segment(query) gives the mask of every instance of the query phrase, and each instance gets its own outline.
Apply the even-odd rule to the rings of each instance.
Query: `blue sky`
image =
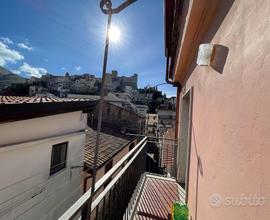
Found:
[[[39,76],[47,72],[58,75],[62,75],[66,72],[74,74],[90,73],[101,77],[106,21],[106,17],[101,11],[99,7],[99,0],[3,0],[1,3],[0,24],[1,28],[0,35],[0,65],[4,66],[14,72],[23,76],[27,76],[34,75]],[[163,0],[139,0],[119,14],[113,16],[112,24],[118,26],[121,31],[121,37],[119,42],[115,43],[111,43],[108,63],[107,72],[116,69],[120,75],[131,75],[134,73],[139,73],[139,87],[143,87],[147,85],[153,85],[165,82],[164,28],[163,19]],[[159,88],[169,96],[175,95],[175,89],[170,85],[166,85]],[[117,6],[125,0],[112,0],[113,4]]]

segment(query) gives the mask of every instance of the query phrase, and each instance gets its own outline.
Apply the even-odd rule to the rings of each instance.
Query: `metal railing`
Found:
[[[74,203],[58,220],[65,220],[78,219],[83,212],[87,212],[91,211],[91,220],[106,219],[122,219],[125,213],[130,200],[141,176],[141,174],[145,172],[146,166],[147,137],[144,137],[141,141],[101,178],[95,185],[95,191],[93,197],[94,198],[91,206],[91,210],[87,210],[87,205],[90,199],[91,195],[91,188]]]
[[[124,215],[123,218],[123,220],[127,220],[131,219],[134,212],[134,208],[136,207],[136,204],[140,195],[142,191],[143,185],[144,187],[145,175],[141,175],[140,180],[139,180],[137,185],[133,193],[131,198]]]

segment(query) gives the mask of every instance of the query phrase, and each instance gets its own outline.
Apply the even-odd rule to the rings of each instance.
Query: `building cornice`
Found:
[[[185,0],[181,0],[181,10],[175,11],[170,13],[174,13],[174,18],[172,24],[165,24],[174,26],[171,33],[165,33],[168,34],[175,35],[177,31],[178,39],[167,38],[178,42],[169,42],[172,45],[177,45],[177,47],[170,49],[171,53],[169,71],[171,71],[172,81],[181,85],[183,84],[188,74],[188,71],[192,63],[196,56],[200,43],[202,43],[203,38],[208,30],[210,25],[213,20],[218,6],[219,0],[195,0],[191,1]],[[168,46],[168,42],[165,44]],[[174,53],[171,51],[174,50]]]

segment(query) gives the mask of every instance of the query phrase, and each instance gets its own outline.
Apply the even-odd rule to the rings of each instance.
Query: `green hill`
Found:
[[[25,83],[26,81],[26,79],[17,75],[2,67],[0,67],[0,92],[3,89],[8,87],[12,85],[12,84],[16,84]]]

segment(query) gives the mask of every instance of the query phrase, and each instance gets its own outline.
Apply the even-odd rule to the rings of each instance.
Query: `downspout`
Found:
[[[177,90],[176,105],[176,116],[175,121],[176,119],[175,124],[175,139],[178,139],[179,127],[180,111],[180,95],[182,88],[180,85],[178,88],[177,86]]]
[[[182,89],[182,85],[177,82],[173,82],[173,79],[169,77],[170,68],[169,65],[169,57],[167,57],[166,68],[166,82],[169,84],[174,85],[172,86],[177,87],[177,91],[176,106],[176,112],[175,133],[175,139],[178,139],[179,124],[180,104],[180,94]]]
[[[173,82],[173,81],[169,76],[169,59],[170,59],[167,55],[166,72],[166,81],[168,84],[172,84],[172,85],[177,87],[177,91],[176,106],[176,110],[175,127],[175,139],[178,140],[179,128],[180,110],[180,96],[182,88],[182,86],[181,84],[177,82]],[[176,165],[177,158],[178,146],[179,142],[177,140],[174,147],[174,164],[175,172],[174,174],[176,178],[177,172],[177,163]]]

